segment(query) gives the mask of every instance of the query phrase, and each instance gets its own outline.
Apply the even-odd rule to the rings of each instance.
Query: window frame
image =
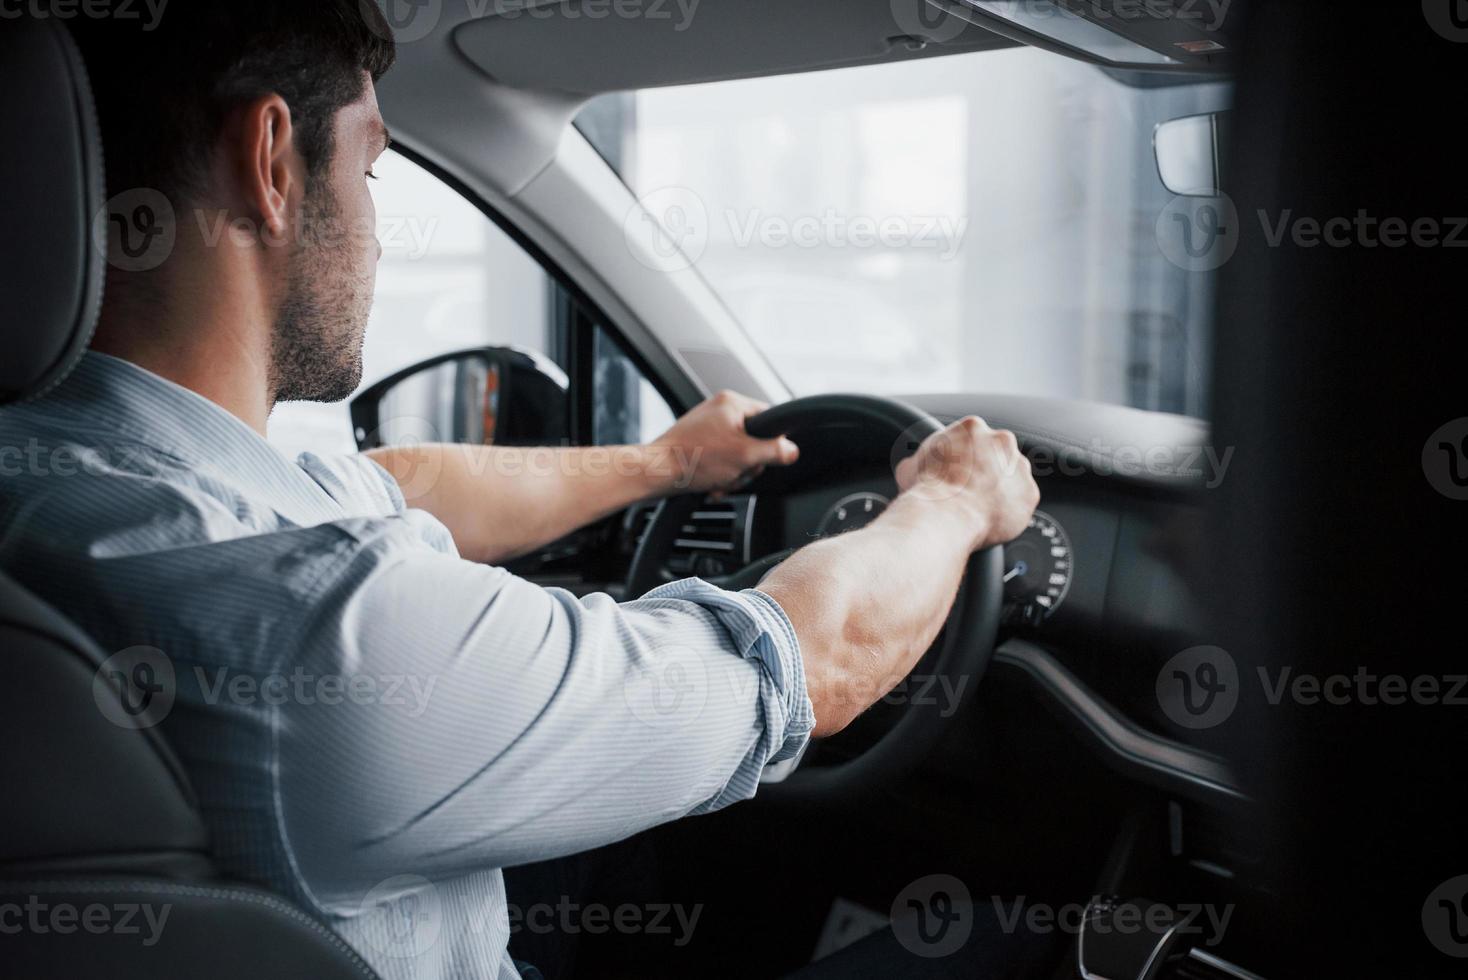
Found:
[[[566,371],[569,381],[571,439],[575,445],[590,445],[594,442],[595,374],[595,336],[598,329],[605,331],[677,416],[691,408],[628,337],[578,283],[528,235],[480,195],[435,160],[411,146],[395,141],[393,150],[440,181],[485,216],[531,258],[561,290],[553,304],[546,354]]]

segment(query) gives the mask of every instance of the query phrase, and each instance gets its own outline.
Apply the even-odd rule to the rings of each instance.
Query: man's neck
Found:
[[[172,295],[186,295],[194,300],[170,309],[174,304],[149,304],[145,311],[123,300],[104,309],[90,348],[131,362],[177,384],[190,389],[229,411],[263,436],[272,406],[269,331],[259,327],[268,321],[268,313],[250,298],[217,288],[213,289],[172,290]]]

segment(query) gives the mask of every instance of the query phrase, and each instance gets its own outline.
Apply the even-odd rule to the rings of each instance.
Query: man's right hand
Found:
[[[1020,451],[1013,432],[991,429],[980,417],[967,416],[925,439],[914,454],[899,462],[895,476],[902,494],[953,508],[967,515],[975,531],[971,551],[1010,541],[1023,532],[1039,500],[1039,490],[1033,478],[1029,461]]]
[[[799,550],[765,578],[758,587],[782,606],[793,624],[800,643],[818,736],[834,734],[903,679],[931,644],[946,619],[972,552],[1013,539],[1023,531],[1040,497],[1027,460],[1019,453],[1013,433],[994,430],[970,416],[925,439],[914,455],[898,464],[896,477],[901,491],[888,509],[866,527],[815,542]]]

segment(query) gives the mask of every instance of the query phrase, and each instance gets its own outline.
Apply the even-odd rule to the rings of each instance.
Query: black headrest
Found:
[[[4,150],[0,154],[0,191],[7,227],[0,239],[0,281],[3,285],[4,315],[0,319],[4,356],[0,358],[0,403],[37,394],[67,374],[88,344],[100,308],[104,257],[91,243],[91,222],[105,200],[100,138],[93,101],[81,57],[67,31],[54,20],[20,19],[0,22],[0,133],[4,133]]]

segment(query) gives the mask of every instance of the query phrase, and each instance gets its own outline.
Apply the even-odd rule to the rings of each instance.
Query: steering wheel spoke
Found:
[[[736,591],[756,587],[767,573],[794,553],[795,548],[788,548],[759,559],[729,574],[706,579],[709,583],[728,591]]]

